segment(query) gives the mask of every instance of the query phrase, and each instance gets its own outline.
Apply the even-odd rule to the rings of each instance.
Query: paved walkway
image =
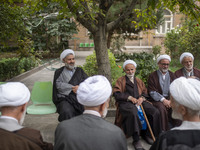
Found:
[[[33,115],[27,114],[25,118],[24,125],[25,126],[33,128],[41,131],[41,133],[45,141],[53,143],[54,139],[54,134],[56,127],[57,126],[59,122],[57,121],[58,115],[59,114],[39,115]],[[19,81],[25,84],[29,89],[31,91],[35,81],[51,81],[53,82],[54,71],[53,70],[62,66],[63,64],[59,61],[57,61],[52,64],[53,65],[48,66],[45,68],[41,69],[41,67],[35,71],[31,71],[28,73],[26,73],[17,77],[13,78],[12,81]],[[88,55],[92,54],[92,51],[75,51],[76,59],[76,65],[82,65],[85,63],[85,59]],[[128,149],[129,150],[134,150],[134,149],[131,143],[132,143],[132,139],[131,138],[127,139]],[[145,149],[149,149],[150,145],[146,144],[147,143],[142,140],[142,143],[145,148]],[[106,120],[110,121],[110,122],[114,123],[114,117],[107,117]],[[31,102],[31,100],[29,103],[30,106]]]

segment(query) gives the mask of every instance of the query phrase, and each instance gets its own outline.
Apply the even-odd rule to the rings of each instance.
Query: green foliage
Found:
[[[32,56],[33,57],[25,57],[21,59],[14,57],[16,58],[7,58],[9,59],[4,58],[1,60],[0,61],[0,81],[5,81],[9,79],[22,73],[31,69],[37,65],[36,59]]]
[[[12,5],[8,3],[0,3],[0,19],[1,17],[0,26],[0,44],[6,45],[9,39],[10,40],[15,40],[13,41],[20,39],[24,39],[22,38],[28,35],[28,31],[26,27],[25,26],[24,18],[26,17],[25,8],[26,7],[21,7],[16,5]],[[16,38],[13,38],[14,37]]]
[[[160,54],[161,50],[162,47],[160,45],[157,45],[153,46],[152,50],[155,58],[157,58],[158,54]]]
[[[166,34],[166,39],[165,37],[164,45],[166,48],[166,53],[170,54],[172,59],[177,59],[179,57],[179,53],[178,48],[179,44],[178,40],[179,41],[181,37],[180,30],[176,28],[177,29],[172,30]]]
[[[35,17],[31,17],[29,21],[31,22],[30,25],[30,29],[32,33],[32,38],[34,42],[34,46],[35,50],[48,50],[52,52],[60,51],[60,50],[68,48],[68,40],[71,39],[73,34],[77,33],[76,29],[76,25],[75,22],[71,21],[70,18],[66,18],[66,15],[60,14],[59,13],[62,7],[57,3],[55,2],[49,1],[47,2],[41,6],[40,10],[37,10],[34,14]]]
[[[173,12],[177,12],[177,11],[181,13],[185,14],[193,20],[194,19],[198,21],[199,23],[200,21],[200,15],[199,11],[200,11],[199,3],[197,1],[191,0],[149,0],[148,2],[148,6],[153,8],[154,9],[159,8],[163,6],[169,9]]]
[[[188,20],[184,25],[183,27],[179,29],[175,29],[168,33],[167,34],[164,44],[167,49],[167,51],[171,56],[173,61],[174,60],[178,60],[173,62],[173,65],[177,66],[181,63],[178,61],[180,56],[183,52],[191,52],[195,57],[195,64],[198,64],[199,62],[200,56],[199,51],[200,53],[200,28],[198,22],[190,21]]]
[[[89,76],[97,75],[98,73],[98,68],[96,58],[96,54],[94,50],[93,54],[86,57],[86,61],[82,68],[83,68],[83,69],[87,74]],[[118,70],[118,66],[116,65],[115,58],[112,52],[109,51],[111,50],[108,50],[109,60],[111,67],[112,83],[113,86],[115,82],[118,77],[118,73],[116,71],[117,68]]]
[[[141,31],[141,30],[152,29],[156,27],[156,24],[160,23],[163,17],[163,11],[161,8],[157,9],[153,9],[147,5],[148,0],[144,0],[135,4],[134,9],[133,9],[131,14],[127,17],[126,17],[124,21],[120,23],[114,31],[113,34],[118,33],[116,34],[121,34],[121,35],[124,39],[126,38],[132,40],[136,39],[137,37],[137,35],[135,35]],[[111,7],[108,12],[107,22],[112,22],[112,21],[117,19],[126,9],[129,4],[130,6],[131,0],[127,0],[125,1],[115,1]],[[133,34],[133,33],[135,33],[134,37]]]
[[[157,69],[157,67],[156,63],[154,59],[154,55],[152,54],[147,53],[143,52],[141,53],[136,53],[128,54],[124,53],[120,55],[120,54],[115,55],[116,59],[120,59],[119,60],[124,62],[126,60],[130,59],[135,61],[137,65],[136,74],[135,72],[136,76],[137,76],[141,79],[142,79],[145,84],[147,83],[147,81],[149,74]]]

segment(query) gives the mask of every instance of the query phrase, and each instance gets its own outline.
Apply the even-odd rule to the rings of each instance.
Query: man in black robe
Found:
[[[59,115],[58,119],[60,122],[64,120],[69,119],[75,116],[82,114],[84,110],[84,107],[79,103],[78,102],[76,96],[76,92],[80,83],[84,81],[87,77],[87,75],[81,68],[73,66],[75,65],[75,56],[74,51],[70,49],[66,49],[61,53],[60,58],[63,63],[66,65],[56,70],[54,75],[53,88],[53,101],[57,108],[57,113],[58,111]]]
[[[182,124],[178,127],[173,128],[169,131],[162,133],[150,149],[151,150],[199,150],[200,148],[200,140],[199,136],[200,132],[200,119],[199,115],[200,109],[200,83],[198,80],[190,78],[180,77],[172,82],[170,86],[171,100],[171,104],[173,112],[172,113],[172,117],[174,118],[183,120]]]

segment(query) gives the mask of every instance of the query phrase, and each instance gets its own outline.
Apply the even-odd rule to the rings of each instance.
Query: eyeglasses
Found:
[[[169,64],[163,63],[160,64],[163,66],[169,66]]]

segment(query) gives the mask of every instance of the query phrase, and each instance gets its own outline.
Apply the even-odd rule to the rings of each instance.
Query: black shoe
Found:
[[[142,146],[140,139],[139,141],[133,141],[133,143],[132,143],[135,149],[136,150],[145,150]]]
[[[154,143],[153,139],[148,136],[144,136],[142,137],[148,144],[152,145]]]

